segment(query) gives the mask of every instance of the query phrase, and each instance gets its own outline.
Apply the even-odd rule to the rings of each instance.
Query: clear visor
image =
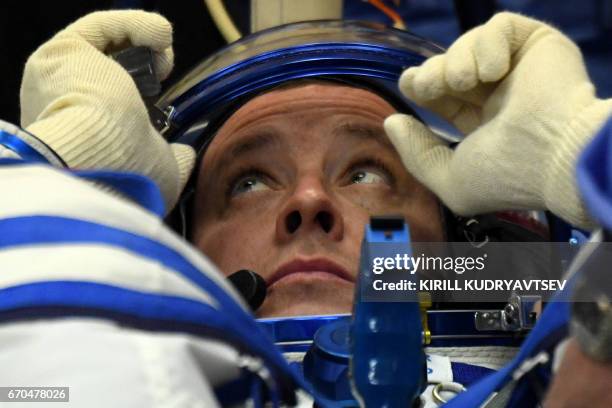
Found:
[[[256,58],[263,58],[271,52],[286,49],[294,49],[301,46],[321,44],[344,44],[352,46],[361,45],[370,49],[391,50],[395,52],[421,56],[424,59],[441,52],[441,48],[433,43],[407,32],[386,27],[380,24],[363,22],[329,20],[298,23],[289,24],[265,30],[248,36],[220,50],[204,60],[182,79],[167,91],[160,99],[157,105],[162,110],[182,95],[203,81],[217,73],[223,72],[239,63]]]

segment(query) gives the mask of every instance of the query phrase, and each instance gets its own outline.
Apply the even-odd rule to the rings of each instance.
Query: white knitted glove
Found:
[[[21,87],[21,125],[46,143],[73,169],[109,169],[133,172],[145,175],[156,181],[164,196],[168,211],[174,206],[193,167],[195,155],[191,147],[178,144],[169,145],[151,124],[145,105],[132,78],[120,65],[104,54],[131,46],[144,46],[153,50],[155,68],[160,80],[168,77],[173,65],[172,28],[169,22],[160,15],[140,10],[96,12],[85,16],[61,31],[32,54],[26,64]]]
[[[574,172],[577,156],[612,111],[612,101],[597,99],[578,47],[559,31],[541,22],[511,13],[499,13],[484,25],[476,28],[463,35],[444,54],[432,57],[419,67],[411,68],[402,73],[399,84],[401,90],[407,97],[439,114],[457,126],[467,136],[454,151],[417,121],[405,115],[392,115],[385,121],[385,128],[409,172],[426,185],[454,212],[465,215],[511,209],[548,209],[572,224],[585,227],[590,225],[589,217],[578,194]]]

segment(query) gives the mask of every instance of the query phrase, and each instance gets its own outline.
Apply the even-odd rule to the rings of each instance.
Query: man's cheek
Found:
[[[344,197],[345,201],[353,208],[353,212],[358,211],[367,216],[382,214],[385,209],[389,207],[389,198],[385,199],[384,195],[380,192],[375,190],[375,188],[366,187],[360,186],[362,187],[354,187],[345,192]]]
[[[381,214],[400,213],[409,202],[413,201],[413,197],[400,193],[394,189],[384,185],[360,185],[348,190],[346,197],[354,204],[359,206],[369,214],[373,214],[377,215]]]
[[[232,258],[227,256],[227,250],[231,251],[231,248],[228,248],[224,243],[226,240],[220,237],[218,240],[207,240],[197,245],[198,249],[214,263],[221,271],[225,275],[229,275],[231,272],[231,266],[226,264],[226,260]]]
[[[260,225],[258,228],[248,228],[243,224],[241,229],[239,226],[233,226],[220,232],[210,240],[210,245],[205,245],[202,249],[221,270],[226,276],[241,269],[250,269],[260,274],[265,275],[265,259],[274,250],[272,241],[269,230]]]
[[[434,196],[425,192],[414,194],[408,197],[394,192],[383,194],[379,191],[374,189],[367,190],[367,186],[360,191],[354,191],[346,197],[350,200],[354,209],[351,213],[354,219],[348,219],[352,224],[359,223],[364,226],[369,222],[369,217],[373,215],[403,215],[410,227],[412,238],[418,241],[443,241],[440,206]],[[363,227],[359,230],[363,233]]]
[[[253,268],[249,265],[246,265],[242,256],[251,251],[245,250],[245,245],[239,245],[240,241],[239,237],[232,234],[222,233],[218,235],[218,239],[213,239],[208,245],[204,245],[201,249],[225,275],[229,275],[240,269],[248,269]]]
[[[419,208],[407,208],[399,213],[403,214],[410,228],[411,238],[416,241],[425,242],[436,242],[444,240],[444,231],[443,233],[441,206],[436,202],[423,203]]]

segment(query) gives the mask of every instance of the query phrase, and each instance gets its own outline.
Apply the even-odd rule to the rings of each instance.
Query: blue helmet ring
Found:
[[[451,126],[406,100],[397,87],[398,78],[406,68],[420,64],[426,59],[445,50],[433,43],[408,32],[373,23],[331,20],[288,24],[255,33],[225,47],[203,61],[162,96],[156,104],[157,109],[165,113],[164,134],[169,141],[190,144],[200,151],[210,140],[223,121],[241,105],[258,94],[292,80],[314,78],[335,80],[369,88],[387,99],[401,111],[416,112],[430,126],[447,134],[455,133]]]

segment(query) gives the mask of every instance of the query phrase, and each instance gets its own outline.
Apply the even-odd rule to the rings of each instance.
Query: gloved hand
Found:
[[[590,226],[590,219],[578,194],[574,171],[578,154],[612,112],[612,101],[597,99],[578,47],[571,40],[549,25],[517,14],[499,13],[484,25],[473,29],[462,36],[444,54],[432,57],[419,67],[410,68],[402,74],[399,85],[402,92],[415,102],[437,113],[458,127],[466,136],[454,151],[419,122],[405,115],[391,115],[385,122],[386,132],[399,152],[408,171],[432,190],[455,213],[466,215],[511,209],[548,209],[572,224],[584,227]]]
[[[26,64],[20,92],[21,106],[21,125],[51,147],[72,169],[109,169],[133,172],[148,176],[158,184],[165,199],[168,212],[174,206],[193,168],[195,154],[191,147],[178,144],[169,145],[151,124],[145,105],[132,78],[120,65],[104,54],[131,46],[144,46],[153,50],[155,69],[161,81],[168,76],[173,66],[172,28],[169,22],[158,14],[132,10],[96,12],[83,17],[56,35],[32,54]]]

